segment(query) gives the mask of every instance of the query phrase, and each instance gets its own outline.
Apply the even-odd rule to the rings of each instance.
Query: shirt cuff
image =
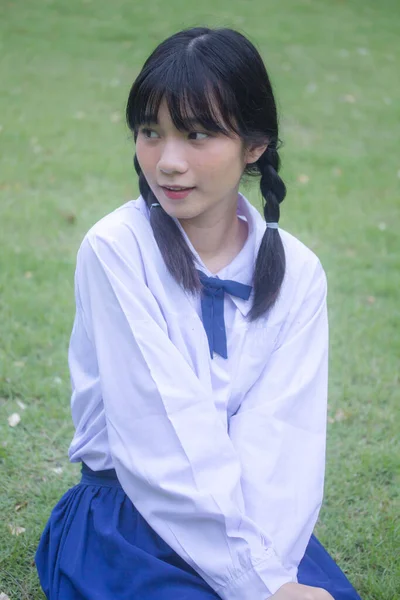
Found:
[[[297,577],[283,567],[275,552],[271,548],[267,552],[267,556],[254,564],[253,568],[245,572],[236,579],[230,581],[226,584],[215,589],[215,590],[222,600],[266,600],[276,593],[280,587],[286,583],[297,582]]]

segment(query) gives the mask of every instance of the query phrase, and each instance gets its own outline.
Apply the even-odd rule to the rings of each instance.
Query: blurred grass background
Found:
[[[73,432],[69,409],[70,387],[66,351],[74,314],[73,279],[76,251],[85,232],[97,219],[138,194],[132,162],[133,148],[123,118],[129,88],[147,55],[159,41],[183,27],[198,25],[234,27],[249,37],[261,51],[274,84],[281,115],[283,176],[289,191],[282,209],[282,225],[317,252],[328,274],[331,335],[331,357],[326,498],[316,532],[350,578],[364,600],[393,600],[400,598],[399,471],[400,244],[399,65],[400,3],[396,0],[267,0],[210,2],[99,0],[3,0],[0,7],[0,141],[1,155],[0,208],[0,515],[0,591],[14,600],[42,600],[33,563],[34,552],[48,514],[63,492],[78,479],[78,467],[68,464],[66,451]],[[260,202],[256,185],[243,190],[256,205]],[[12,428],[7,419],[18,412],[21,422]]]

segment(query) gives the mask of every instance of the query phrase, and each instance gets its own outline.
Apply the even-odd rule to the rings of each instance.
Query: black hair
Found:
[[[191,131],[190,118],[194,115],[198,123],[207,131],[239,135],[247,146],[269,144],[257,162],[246,165],[244,175],[261,175],[260,186],[264,202],[264,216],[267,222],[279,222],[281,204],[286,194],[286,188],[278,173],[280,166],[277,110],[270,81],[263,61],[258,51],[248,39],[238,32],[227,28],[213,29],[198,27],[181,31],[164,40],[148,58],[130,90],[126,111],[127,123],[135,138],[141,125],[156,121],[161,102],[165,100],[175,127],[185,131]],[[270,309],[278,297],[285,271],[285,254],[279,230],[267,227],[261,242],[253,274],[254,299],[248,318],[253,321]],[[174,220],[160,206],[150,210],[150,221],[155,238],[170,274],[187,290],[193,292],[200,290],[201,286],[193,255]],[[143,174],[136,156],[133,161],[139,178],[139,190],[149,208],[157,200]]]

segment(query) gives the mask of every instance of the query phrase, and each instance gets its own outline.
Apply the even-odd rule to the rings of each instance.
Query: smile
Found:
[[[181,191],[191,189],[193,189],[193,187],[174,186],[160,186],[163,187],[165,189],[167,189],[173,191]]]
[[[172,186],[160,186],[164,194],[171,200],[183,200],[196,188],[192,187]]]

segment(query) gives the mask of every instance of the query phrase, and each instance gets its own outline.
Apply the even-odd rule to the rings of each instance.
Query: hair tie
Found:
[[[160,204],[158,203],[152,203],[150,208],[160,206]]]
[[[276,229],[280,228],[279,227],[278,223],[276,222],[268,222],[266,223],[267,227],[267,228]]]

